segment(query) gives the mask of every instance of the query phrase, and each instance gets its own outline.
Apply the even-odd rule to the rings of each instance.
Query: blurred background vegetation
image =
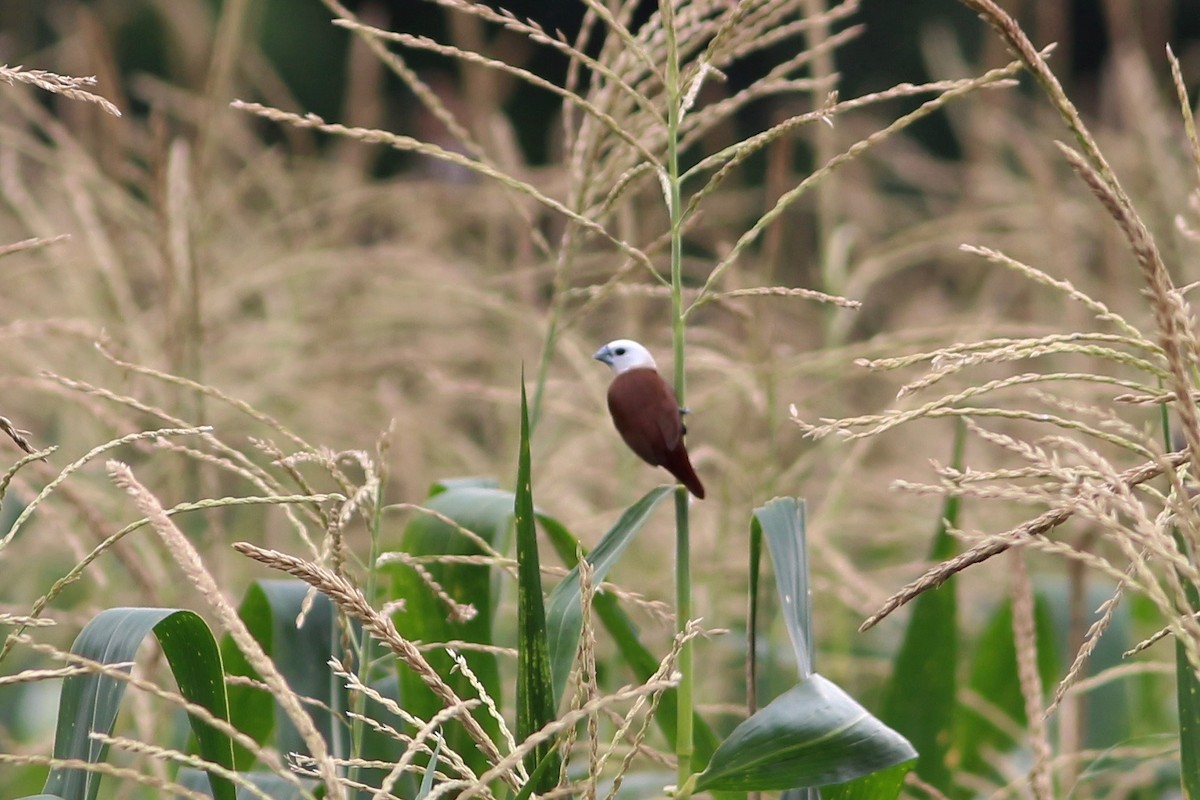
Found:
[[[620,335],[640,339],[670,365],[666,299],[634,291],[592,291],[614,271],[614,252],[585,251],[565,288],[535,234],[556,243],[563,223],[541,209],[525,208],[477,176],[414,154],[269,123],[228,107],[237,98],[459,148],[448,130],[317,0],[0,0],[0,63],[98,77],[97,87],[125,116],[24,87],[0,86],[0,244],[69,233],[69,239],[4,257],[0,301],[0,413],[62,453],[16,482],[8,507],[97,443],[148,426],[153,417],[78,384],[102,387],[244,443],[279,436],[239,409],[180,385],[127,369],[96,350],[221,389],[320,447],[371,450],[390,425],[388,496],[417,503],[437,479],[485,474],[511,487],[516,455],[518,375],[538,362],[555,293],[568,291],[566,327],[551,360],[543,410],[533,441],[536,501],[592,542],[620,510],[660,478],[622,449],[602,406],[608,372],[589,359],[597,346]],[[1092,329],[1091,313],[1057,294],[958,251],[961,242],[992,246],[1067,280],[1136,322],[1148,320],[1139,277],[1110,219],[1073,177],[1051,142],[1067,134],[1026,80],[1018,89],[977,93],[866,153],[792,208],[727,275],[727,288],[776,284],[813,288],[863,301],[861,311],[835,310],[791,298],[750,298],[710,304],[690,322],[689,445],[712,498],[694,511],[697,610],[711,626],[743,629],[747,513],[776,493],[808,498],[822,670],[870,702],[891,663],[898,627],[859,637],[856,624],[923,566],[940,501],[887,490],[893,479],[930,480],[928,459],[950,460],[953,423],[931,419],[862,442],[810,441],[788,420],[866,414],[891,405],[902,380],[855,369],[853,360],[927,349],[940,342]],[[1190,264],[1175,222],[1194,187],[1163,49],[1171,43],[1189,87],[1200,86],[1200,14],[1191,0],[1035,0],[1006,3],[1038,46],[1058,42],[1051,61],[1174,264]],[[842,100],[902,83],[966,78],[1012,58],[969,12],[953,0],[867,0],[839,28],[863,27],[813,70],[836,70]],[[563,194],[561,101],[521,82],[426,52],[404,57],[504,168],[555,197]],[[725,185],[687,241],[686,273],[694,286],[774,200],[831,157],[919,104],[903,98],[803,129],[757,154]],[[0,606],[17,614],[129,513],[98,467],[81,475],[4,554]],[[62,646],[97,608],[123,604],[189,605],[189,594],[152,540],[130,539],[56,603]],[[435,3],[346,2],[364,22],[474,49],[561,82],[567,66],[548,50]],[[231,595],[240,594],[248,569],[224,544],[239,539],[293,549],[289,526],[263,512],[229,510],[185,523]],[[165,503],[244,492],[236,477],[150,446],[119,450]],[[688,162],[825,101],[817,91],[759,99],[684,154]],[[614,580],[654,599],[667,599],[669,519],[652,524]],[[741,646],[730,638],[707,645],[704,696],[716,706],[740,702]],[[0,707],[2,750],[41,750],[50,733],[28,697]],[[614,227],[633,242],[664,229],[661,199],[652,185],[639,190]],[[573,39],[582,15],[575,3],[526,0],[503,7]],[[715,103],[762,79],[777,53],[761,53],[706,84],[702,103]],[[1017,504],[967,505],[963,527],[1001,531],[1029,515]],[[966,621],[982,628],[1003,588],[980,578],[964,585]],[[1169,728],[1172,711],[1158,697],[1120,735]],[[1093,592],[1059,564],[1040,576],[1054,596]],[[1069,662],[1079,627],[1063,615],[1059,658]],[[977,449],[971,463],[1001,468],[1010,454]],[[1014,374],[1021,367],[1003,364],[982,367],[971,380]],[[1071,370],[1078,355],[1048,356],[1046,369]],[[1154,411],[1130,411],[1133,425],[1154,425]],[[1162,693],[1152,674],[1129,692]]]

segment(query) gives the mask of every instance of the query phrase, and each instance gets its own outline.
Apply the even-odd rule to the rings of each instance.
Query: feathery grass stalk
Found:
[[[379,566],[378,562],[381,550],[380,541],[384,503],[383,493],[386,482],[386,461],[384,457],[389,441],[386,433],[378,448],[378,474],[375,481],[371,514],[369,522],[370,548],[368,560],[365,593],[367,598],[376,598]],[[358,691],[354,695],[351,731],[351,744],[350,757],[356,760],[349,773],[350,780],[358,780],[360,769],[357,760],[361,758],[364,738],[367,696],[366,692]],[[370,671],[372,663],[372,650],[373,638],[365,626],[360,631],[357,653],[357,673],[359,682],[365,686],[370,686]],[[338,696],[335,691],[331,696]]]
[[[685,322],[682,291],[682,225],[683,221],[679,159],[680,120],[684,112],[674,14],[671,0],[664,0],[660,5],[665,36],[666,64],[664,83],[667,112],[666,151],[667,155],[666,174],[663,186],[670,216],[671,252],[671,297],[674,361],[674,384],[678,402],[683,408],[686,395],[685,368]],[[678,660],[680,679],[678,690],[676,745],[678,785],[687,796],[685,785],[690,775],[693,750],[693,650],[691,640],[683,639]],[[687,489],[680,484],[675,493],[676,536],[676,628],[681,635],[686,632],[691,614],[690,539]]]

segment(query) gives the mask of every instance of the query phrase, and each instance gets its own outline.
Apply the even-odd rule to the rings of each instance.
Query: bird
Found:
[[[600,348],[593,357],[609,366],[615,374],[607,393],[607,402],[614,425],[624,441],[639,457],[651,465],[664,467],[698,499],[705,498],[705,490],[691,463],[683,439],[686,429],[683,420],[684,409],[679,406],[675,392],[657,371],[655,360],[647,348],[632,339],[617,339]]]

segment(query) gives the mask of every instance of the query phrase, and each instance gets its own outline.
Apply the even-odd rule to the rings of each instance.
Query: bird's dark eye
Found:
[[[615,349],[615,351],[614,351],[616,355],[621,356],[625,354],[626,350],[624,347],[622,347]]]

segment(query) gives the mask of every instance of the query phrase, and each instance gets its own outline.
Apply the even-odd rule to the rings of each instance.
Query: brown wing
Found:
[[[674,392],[654,369],[632,369],[615,377],[608,391],[608,404],[615,426],[628,446],[641,458],[652,465],[664,467],[701,500],[705,495],[704,489],[691,464],[682,437],[684,430],[680,409]]]
[[[609,408],[616,428],[629,447],[644,460],[655,466],[663,465],[668,453],[678,445],[682,431],[680,411],[673,391],[655,370],[647,368],[629,370],[616,376],[612,382],[607,395]]]

